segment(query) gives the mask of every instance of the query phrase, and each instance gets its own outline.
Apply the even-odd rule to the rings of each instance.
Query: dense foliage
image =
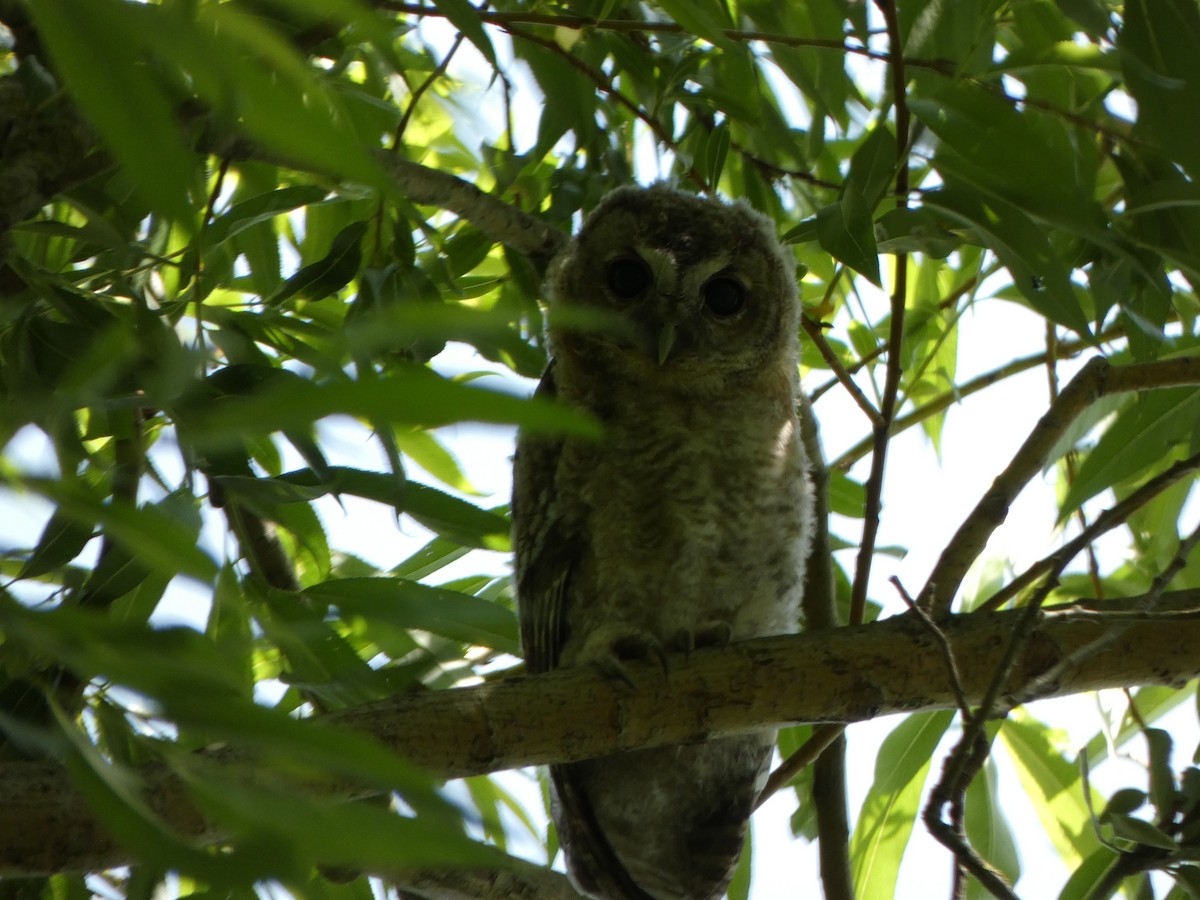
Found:
[[[837,612],[809,604],[809,626],[866,622],[884,601],[870,580],[891,434],[922,427],[935,449],[952,406],[987,401],[985,387],[1033,367],[1047,370],[1057,413],[1010,489],[1045,467],[1056,488],[1065,554],[958,591],[983,542],[956,542],[915,602],[935,618],[1088,599],[1112,615],[1189,617],[1200,582],[1195,533],[1179,533],[1198,460],[1197,289],[1200,277],[1200,9],[1194,0],[879,0],[590,2],[331,0],[0,0],[0,509],[0,779],[13,785],[28,761],[53,758],[119,846],[61,847],[51,833],[38,860],[4,858],[0,894],[149,896],[166,877],[173,893],[250,892],[273,880],[304,896],[371,896],[366,872],[433,897],[455,870],[504,869],[516,837],[557,852],[543,814],[482,773],[452,794],[364,734],[326,725],[337,713],[390,697],[451,689],[519,664],[512,590],[500,557],[509,544],[506,507],[482,508],[441,426],[472,421],[592,433],[593,423],[520,395],[526,388],[462,369],[468,346],[482,367],[536,379],[545,362],[538,288],[545,254],[609,188],[662,175],[689,189],[742,198],[774,219],[797,255],[805,311],[803,373],[817,416],[839,399],[851,404],[863,441],[829,464],[828,496],[839,532],[821,549]],[[1193,698],[1193,686],[1138,689],[1077,758],[1034,716],[993,696],[983,710],[913,714],[884,742],[868,799],[839,832],[843,739],[807,725],[781,733],[783,756],[832,741],[821,767],[790,772],[796,836],[821,837],[828,896],[890,896],[944,735],[967,734],[934,794],[969,897],[1004,892],[1021,870],[987,748],[1003,746],[1046,829],[1038,835],[1074,872],[1063,898],[1200,891],[1197,773],[1154,720]],[[967,381],[958,376],[959,333],[973,308],[1019,304],[1044,321],[1044,351]],[[320,512],[353,497],[393,512],[404,532],[428,528],[425,545],[387,569],[329,538]],[[1087,783],[1087,769],[1134,745],[1146,746],[1147,778],[1107,800]],[[1058,394],[1058,363],[1101,355],[1126,375]],[[542,224],[544,243],[524,242],[474,193],[454,194],[453,175]],[[1103,531],[1121,540],[1102,555],[1086,551]],[[973,517],[987,535],[1002,507]]]

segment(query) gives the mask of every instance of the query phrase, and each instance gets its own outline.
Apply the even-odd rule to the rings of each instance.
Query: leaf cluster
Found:
[[[0,754],[56,757],[136,862],[116,890],[147,895],[171,873],[179,892],[236,891],[273,879],[306,896],[367,896],[366,873],[506,865],[497,850],[530,833],[552,860],[558,838],[497,779],[476,778],[449,792],[360,736],[319,725],[316,716],[403,693],[444,689],[516,665],[517,629],[507,568],[508,524],[504,501],[482,500],[442,428],[464,422],[596,435],[596,423],[525,393],[546,362],[539,305],[541,264],[482,207],[435,201],[450,175],[560,237],[614,185],[654,177],[744,200],[773,218],[796,259],[806,322],[802,366],[818,415],[844,401],[858,441],[828,463],[830,601],[846,623],[877,556],[906,552],[864,539],[879,515],[889,437],[918,425],[938,452],[949,411],[995,383],[1041,366],[1057,391],[1060,362],[1089,352],[1117,364],[1194,358],[1197,342],[1200,12],[1193,0],[1116,4],[1106,0],[717,2],[403,3],[392,0],[2,0],[0,75],[0,503],[36,524],[0,530]],[[1118,793],[1104,812],[1049,726],[1019,712],[985,730],[1020,775],[1056,851],[1076,872],[1063,897],[1101,896],[1110,867],[1150,858],[1190,884],[1194,772],[1173,781],[1150,730],[1153,824],[1132,817],[1134,794]],[[1198,449],[1196,386],[1109,393],[1064,427],[1042,463],[1058,494],[1059,527],[1085,529],[1109,496],[1123,502]],[[1121,519],[1122,552],[1042,581],[1050,564],[1018,579],[1004,560],[976,559],[976,587],[959,595],[960,608],[1125,597],[1199,586],[1200,571],[1180,526],[1193,484],[1181,477]],[[949,712],[908,717],[886,739],[842,860],[863,897],[893,893],[937,747],[954,728]],[[1044,348],[985,374],[960,372],[960,333],[976,312],[1005,304],[1026,311]],[[1019,878],[1016,844],[990,760],[965,790],[961,834],[997,872]],[[421,541],[386,562],[331,539],[327,521],[343,508],[380,510]],[[136,787],[139,767],[152,760],[177,772],[211,834],[176,835]],[[1148,687],[1087,748],[1092,760],[1191,694]],[[808,769],[794,779],[796,835],[818,834]],[[191,751],[220,742],[259,762],[237,777]],[[81,892],[83,876],[57,875],[34,889]],[[780,750],[801,753],[812,727],[782,731]],[[383,796],[391,805],[328,802],[331,784],[341,797]],[[856,570],[839,551],[867,546]],[[888,604],[872,587],[867,619]],[[487,373],[463,371],[464,347]]]

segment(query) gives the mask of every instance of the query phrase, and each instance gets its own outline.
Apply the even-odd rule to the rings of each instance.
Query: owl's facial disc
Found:
[[[719,331],[741,318],[747,307],[748,289],[743,280],[731,271],[728,258],[722,253],[702,260],[680,258],[677,247],[640,245],[629,247],[603,264],[601,273],[608,298],[631,327],[629,348],[649,358],[661,366],[695,348],[702,335],[715,328]]]

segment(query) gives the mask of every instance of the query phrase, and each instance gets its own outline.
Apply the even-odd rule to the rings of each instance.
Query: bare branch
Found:
[[[514,207],[455,176],[414,163],[387,151],[376,151],[376,157],[404,194],[413,202],[445,209],[465,218],[490,237],[529,257],[539,268],[543,268],[568,243],[569,237],[545,222]]]

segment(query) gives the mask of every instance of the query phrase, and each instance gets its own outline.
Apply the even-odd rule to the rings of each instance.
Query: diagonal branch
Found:
[[[970,566],[982,551],[989,537],[1005,519],[1012,503],[1031,478],[1041,470],[1058,441],[1079,414],[1102,396],[1160,387],[1200,384],[1200,358],[1185,358],[1125,366],[1114,366],[1099,356],[1088,362],[1063,390],[1034,428],[1009,465],[995,480],[945,548],[917,601],[936,620],[948,614],[955,595]]]

